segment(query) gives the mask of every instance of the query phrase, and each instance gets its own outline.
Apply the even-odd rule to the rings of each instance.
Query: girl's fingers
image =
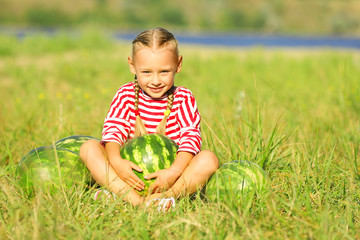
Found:
[[[127,183],[127,184],[136,190],[140,191],[144,189],[143,188],[141,184],[137,182],[132,179],[130,179]]]
[[[157,181],[155,181],[149,188],[149,192],[151,193],[155,193],[157,188],[158,188]]]
[[[143,177],[146,179],[149,179],[156,178],[158,174],[157,173],[159,172],[153,172],[155,173],[151,173]]]
[[[141,181],[140,178],[137,177],[135,173],[132,172],[129,177],[128,181],[131,185],[131,187],[135,188],[135,189],[140,191],[141,189],[142,191],[145,185],[144,182]]]
[[[151,193],[161,193],[163,189],[159,184],[159,181],[157,180],[150,186],[149,191]]]
[[[134,163],[129,161],[131,168],[137,171],[138,172],[142,172],[143,170],[138,166]]]
[[[153,189],[152,188],[151,194],[158,193],[159,191],[157,187]]]
[[[141,180],[135,173],[135,172],[131,170],[133,169],[130,169],[129,178],[130,179],[134,180],[134,181],[139,183],[139,184],[144,186],[145,185]],[[138,166],[136,165],[134,164],[134,166]],[[142,171],[139,167],[138,168]]]

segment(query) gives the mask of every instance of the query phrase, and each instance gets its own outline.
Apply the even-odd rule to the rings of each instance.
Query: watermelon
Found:
[[[234,161],[227,163],[223,164],[213,175],[208,182],[206,186],[206,196],[208,200],[215,202],[234,202],[238,203],[245,200],[246,201],[250,197],[255,195],[260,196],[266,193],[268,185],[267,177],[264,171],[260,166],[255,163],[247,161]]]
[[[56,193],[61,188],[61,184],[68,189],[74,185],[82,185],[90,183],[91,178],[90,174],[86,167],[76,153],[63,148],[56,148],[52,146],[47,146],[45,147],[40,147],[33,150],[26,154],[20,161],[17,167],[16,172],[20,185],[26,193],[31,195],[38,190],[46,191],[52,194]]]
[[[126,141],[120,150],[120,154],[123,159],[129,160],[139,166],[143,171],[141,173],[134,170],[135,174],[145,183],[145,189],[139,193],[142,195],[147,195],[149,186],[154,180],[145,180],[144,176],[157,171],[164,169],[169,168],[173,162],[176,156],[178,145],[172,140],[165,135],[157,134],[149,134],[129,139],[131,140]]]
[[[75,136],[71,136],[64,138],[61,139],[54,143],[57,148],[62,148],[70,150],[78,154],[79,154],[79,152],[81,145],[87,141],[87,140],[94,139],[98,141],[101,141],[98,139],[90,136],[78,135],[73,135]]]

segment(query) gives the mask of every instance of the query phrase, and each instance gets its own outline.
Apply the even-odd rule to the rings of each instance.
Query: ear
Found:
[[[130,71],[132,74],[136,74],[135,67],[133,63],[133,59],[129,56],[128,58],[128,62],[130,70]]]
[[[183,57],[180,55],[178,59],[177,70],[176,68],[176,73],[179,73],[181,71],[182,65]]]

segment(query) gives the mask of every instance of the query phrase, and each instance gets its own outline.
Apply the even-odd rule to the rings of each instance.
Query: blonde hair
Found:
[[[132,42],[133,45],[132,50],[132,55],[134,58],[134,54],[139,47],[147,47],[155,49],[164,47],[169,46],[171,46],[176,54],[175,54],[177,58],[179,56],[178,43],[174,35],[167,30],[159,27],[160,28],[151,29],[141,32]]]
[[[179,54],[178,47],[178,43],[173,34],[163,28],[156,28],[147,30],[139,34],[132,42],[133,45],[132,50],[132,54],[134,58],[135,53],[139,47],[160,48],[169,46],[173,48],[175,52],[178,59]],[[135,125],[134,133],[135,137],[142,135],[147,134],[145,126],[140,116],[139,111],[139,96],[140,88],[137,79],[135,75],[135,102],[134,106],[136,118]],[[174,97],[173,94],[173,86],[168,92],[167,103],[167,107],[164,113],[164,117],[154,132],[156,133],[165,135],[166,131],[166,125],[168,116],[169,117],[173,104]]]

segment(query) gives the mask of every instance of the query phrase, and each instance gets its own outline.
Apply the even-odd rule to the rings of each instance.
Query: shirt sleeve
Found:
[[[180,127],[180,134],[179,147],[178,152],[182,151],[189,152],[196,154],[200,152],[202,142],[200,129],[200,125],[201,117],[199,112],[197,106],[194,96],[191,94],[185,97],[185,98],[180,105],[179,110],[177,116]]]
[[[129,113],[129,109],[128,105],[129,98],[126,93],[120,88],[113,99],[111,103],[110,108],[104,122],[102,134],[102,138],[101,143],[103,144],[107,142],[116,142],[122,145],[128,137],[130,130]]]

